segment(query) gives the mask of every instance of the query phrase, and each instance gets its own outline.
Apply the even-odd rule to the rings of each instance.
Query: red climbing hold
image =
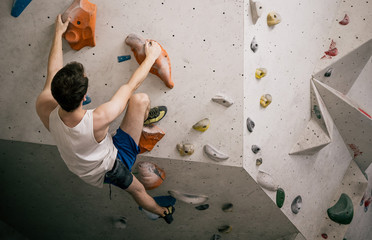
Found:
[[[335,43],[332,39],[331,45],[330,43],[329,50],[323,53],[325,53],[325,54],[321,59],[327,58],[330,59],[334,56],[336,56],[338,53],[338,49],[336,47],[336,41]]]
[[[343,19],[343,20],[340,21],[339,24],[344,25],[350,24],[349,23],[350,20],[348,15],[346,13]]]
[[[324,233],[320,235],[323,237],[321,238],[327,239],[328,237],[329,236],[325,233]]]

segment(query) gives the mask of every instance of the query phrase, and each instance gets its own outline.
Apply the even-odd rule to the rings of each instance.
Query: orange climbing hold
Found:
[[[150,190],[159,187],[165,179],[166,176],[165,171],[155,164],[150,162],[140,162],[138,165],[138,179],[144,186],[146,190]]]
[[[162,50],[161,55],[157,59],[152,67],[150,71],[153,74],[157,76],[164,82],[167,87],[172,89],[175,86],[171,78],[171,65],[169,57],[165,49],[158,43]],[[141,64],[146,57],[145,52],[145,46],[146,40],[140,36],[135,34],[131,34],[126,37],[125,43],[131,48],[138,63]]]
[[[96,45],[95,40],[95,34],[96,14],[97,8],[95,4],[91,3],[87,0],[74,0],[70,7],[63,13],[62,18],[64,22],[71,16],[71,19],[67,29],[64,35],[64,37],[70,45],[73,50],[79,50],[85,46],[89,46],[93,47]]]
[[[139,143],[140,151],[140,153],[143,153],[147,151],[151,151],[154,147],[157,142],[160,141],[165,134],[160,128],[154,125],[147,125],[149,126],[144,126],[142,132]]]

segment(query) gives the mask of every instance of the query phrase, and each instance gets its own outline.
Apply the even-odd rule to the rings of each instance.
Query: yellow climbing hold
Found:
[[[207,118],[205,118],[201,120],[200,121],[193,125],[193,129],[203,132],[204,132],[209,128],[210,124],[210,120]]]
[[[267,16],[267,22],[268,26],[273,26],[280,23],[281,21],[281,17],[278,13],[274,12],[270,12]]]
[[[267,72],[267,69],[263,68],[258,68],[257,70],[256,68],[255,77],[258,79],[260,79],[266,76]]]
[[[266,95],[262,95],[260,101],[261,106],[265,108],[272,102],[272,96],[269,94],[264,94]]]
[[[184,144],[177,144],[177,146],[176,147],[179,152],[181,156],[192,155],[194,152],[194,146],[191,144],[188,143]]]

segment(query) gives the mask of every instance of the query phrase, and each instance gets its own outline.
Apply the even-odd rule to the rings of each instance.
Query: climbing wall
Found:
[[[294,239],[298,231],[307,239],[315,239],[323,234],[325,213],[333,203],[353,159],[363,169],[369,165],[363,162],[369,154],[359,148],[366,137],[356,143],[345,140],[345,129],[337,122],[339,111],[332,104],[341,98],[356,102],[367,114],[371,111],[368,76],[371,72],[370,45],[371,31],[366,30],[371,22],[371,4],[367,1],[280,1],[262,0],[261,17],[253,21],[250,0],[228,1],[217,0],[199,1],[109,1],[90,1],[97,5],[96,46],[84,48],[77,52],[63,41],[65,63],[77,60],[84,64],[90,83],[88,94],[93,100],[86,108],[93,108],[110,99],[119,86],[127,81],[138,66],[129,47],[124,44],[125,37],[131,33],[156,40],[167,50],[172,66],[172,77],[176,87],[170,90],[155,75],[150,75],[137,92],[147,92],[153,105],[166,105],[169,113],[158,125],[166,134],[153,150],[139,157],[137,161],[153,161],[166,171],[168,177],[160,187],[149,192],[154,196],[167,194],[170,189],[183,193],[207,196],[208,210],[197,210],[195,205],[178,201],[173,229],[158,220],[153,222],[145,217],[126,193],[114,189],[112,202],[108,201],[108,187],[100,190],[89,187],[67,171],[54,146],[34,145],[26,142],[53,145],[53,141],[38,119],[34,107],[36,97],[44,85],[47,59],[53,33],[55,16],[68,8],[72,1],[33,1],[17,19],[10,16],[12,0],[0,2],[0,28],[2,53],[0,74],[3,86],[0,90],[0,111],[5,113],[0,122],[1,153],[4,160],[0,173],[2,189],[6,189],[1,218],[24,235],[36,238],[57,232],[65,239],[78,236],[123,238],[155,237],[166,239],[210,239],[213,234],[220,234],[224,238],[245,239],[253,236],[257,239]],[[229,158],[218,162],[207,156],[202,150],[207,143]],[[194,155],[182,157],[176,149],[177,142],[194,144]],[[195,131],[191,126],[206,117],[212,122],[206,132]],[[22,180],[17,180],[11,189],[9,179],[17,174],[26,175],[34,181],[27,188]],[[277,186],[284,190],[285,201],[281,209],[275,205]],[[338,56],[322,58],[333,39],[338,49]],[[220,93],[235,103],[227,107],[211,100]],[[302,198],[302,207],[296,215],[291,210],[291,203],[299,194]],[[273,26],[267,26],[266,16],[274,10],[273,16],[281,16],[281,22]],[[351,73],[338,65],[340,58],[356,63]],[[260,106],[260,97],[265,94],[272,95],[272,102],[266,107]],[[234,206],[232,213],[221,211],[221,205],[231,202]],[[348,89],[346,98],[331,89],[337,86]],[[34,222],[45,223],[49,231],[35,230]],[[268,71],[263,78],[255,78],[257,68],[264,68]],[[328,231],[343,235],[347,229],[335,226]],[[247,130],[246,121],[248,117],[256,123],[252,132]],[[332,78],[323,79],[324,73],[332,65],[334,69]],[[217,232],[220,226],[232,226],[230,234]],[[351,22],[347,25],[338,24],[347,12]],[[130,55],[132,60],[118,63],[117,56]],[[355,57],[353,50],[364,48],[362,58]],[[110,132],[114,132],[119,125],[120,119],[112,125]],[[251,45],[253,38],[259,47],[252,52]],[[359,120],[370,126],[364,113]],[[261,149],[255,153],[251,151],[253,144]],[[117,221],[125,216],[127,223]],[[356,200],[361,191],[354,191]],[[89,209],[99,209],[94,215]],[[39,221],[34,221],[33,216],[40,217]],[[53,178],[46,178],[51,171]],[[23,155],[16,151],[24,149]]]
[[[243,168],[227,166],[221,166],[211,163],[200,163],[153,158],[146,160],[155,163],[167,173],[164,183],[154,190],[148,191],[151,196],[168,195],[168,190],[175,190],[184,193],[200,195],[204,195],[207,199],[197,204],[191,204],[177,200],[173,224],[169,225],[161,219],[155,221],[148,219],[126,192],[122,190],[112,186],[112,201],[109,196],[109,188],[106,184],[102,190],[89,186],[69,171],[64,164],[55,146],[7,141],[0,140],[2,163],[0,167],[0,186],[2,193],[0,200],[0,218],[30,239],[104,239],[152,239],[210,239],[214,234],[233,239],[278,239],[298,232],[282,212],[276,211],[277,207],[272,201],[267,201],[267,196]],[[226,225],[232,228],[231,233],[220,233],[218,229]],[[138,169],[134,166],[133,173],[138,176]],[[223,206],[227,204],[233,205],[223,211]],[[203,211],[195,209],[201,205],[205,206]],[[125,217],[125,224],[119,220]],[[14,179],[18,174],[23,177]],[[12,183],[7,179],[13,179]]]

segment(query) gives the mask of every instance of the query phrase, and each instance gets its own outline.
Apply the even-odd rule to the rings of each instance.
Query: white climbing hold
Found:
[[[114,226],[119,229],[125,229],[127,226],[127,219],[125,217],[121,217],[118,219],[114,220]]]
[[[250,0],[250,5],[252,17],[252,21],[254,25],[257,21],[259,17],[261,17],[263,10],[263,6],[261,2],[257,1]]]
[[[175,190],[172,190],[168,191],[170,195],[178,200],[182,201],[186,203],[195,204],[199,204],[203,203],[208,200],[208,197],[209,196],[184,193]]]
[[[141,209],[147,217],[148,218],[151,220],[157,220],[160,216],[154,213],[150,212],[145,209],[141,208],[143,209]]]
[[[268,190],[272,191],[276,191],[278,189],[278,185],[275,182],[271,175],[267,173],[260,170],[258,173],[257,177],[257,181],[260,186]]]
[[[206,144],[203,149],[207,156],[213,160],[220,162],[221,161],[227,160],[230,157],[224,153],[220,151],[214,147],[208,144]]]
[[[230,107],[234,102],[233,99],[225,95],[219,94],[218,94],[212,98],[212,102],[213,101],[222,105],[226,107]]]

